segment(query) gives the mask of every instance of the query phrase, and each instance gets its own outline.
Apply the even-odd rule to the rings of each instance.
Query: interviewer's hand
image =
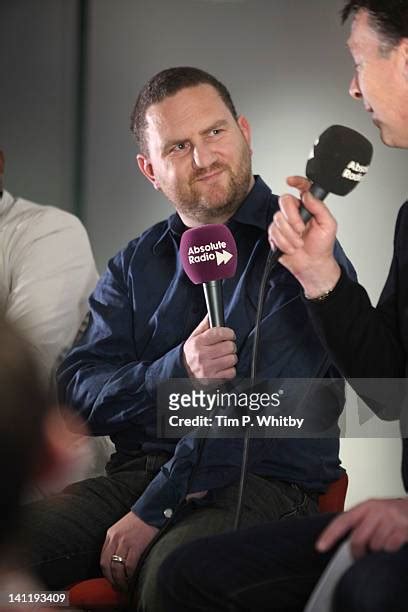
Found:
[[[108,529],[104,545],[101,554],[100,563],[103,575],[116,587],[121,590],[127,590],[128,586],[128,581],[134,573],[141,555],[157,533],[158,529],[146,523],[131,511],[116,523]],[[116,562],[112,562],[112,555],[118,555],[124,559],[124,564]]]
[[[209,327],[208,317],[204,318],[184,344],[183,354],[184,364],[191,378],[202,379],[223,379],[227,380],[232,379],[236,376],[236,371],[235,366],[238,360],[236,355],[235,334],[232,329],[225,327]]]
[[[327,551],[351,530],[351,552],[356,559],[360,558],[370,551],[382,551],[392,552],[396,551],[408,541],[408,499],[387,499],[385,500],[371,500],[364,502],[335,518],[321,534],[316,544],[316,548],[321,552]]]
[[[335,286],[340,276],[340,269],[333,255],[333,250],[336,237],[337,223],[324,203],[316,199],[307,190],[310,186],[310,182],[301,176],[289,177],[287,181],[290,186],[298,189],[301,195],[303,203],[313,216],[306,226],[299,213],[300,201],[292,195],[286,194],[279,198],[280,211],[275,213],[273,222],[269,227],[268,236],[272,249],[279,248],[284,254],[279,260],[299,281],[310,298],[317,297]]]

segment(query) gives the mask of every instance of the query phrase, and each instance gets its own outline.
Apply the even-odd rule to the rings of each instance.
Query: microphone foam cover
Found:
[[[323,132],[315,144],[313,151],[306,167],[306,176],[313,182],[323,188],[328,192],[343,196],[347,194],[354,189],[365,175],[372,160],[373,148],[370,142],[358,132],[350,128],[338,125],[333,125]]]
[[[224,224],[209,224],[189,229],[185,231],[182,236],[180,246],[180,254],[183,267],[187,275],[194,284],[201,284],[206,282],[227,279],[235,275],[237,264],[237,247],[233,236],[230,230]]]

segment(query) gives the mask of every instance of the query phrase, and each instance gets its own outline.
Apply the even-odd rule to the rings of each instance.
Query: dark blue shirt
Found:
[[[165,522],[164,510],[175,508],[188,493],[229,485],[238,479],[242,452],[242,439],[207,439],[191,480],[192,470],[198,458],[198,441],[191,435],[178,440],[158,439],[156,435],[156,393],[158,384],[168,378],[188,378],[182,359],[183,343],[206,314],[202,287],[193,285],[183,271],[178,253],[181,232],[186,228],[175,213],[167,220],[154,225],[111,260],[90,300],[90,323],[85,335],[59,368],[60,399],[75,408],[85,420],[94,435],[109,434],[119,453],[125,456],[139,450],[148,453],[163,451],[172,456],[131,509],[145,521],[160,528]],[[298,281],[279,264],[268,283],[261,329],[259,376],[272,378],[285,377],[313,378],[337,374],[310,323]],[[228,223],[238,245],[238,263],[236,276],[223,282],[226,325],[235,331],[238,357],[237,377],[249,378],[254,325],[259,288],[269,248],[266,231],[278,206],[278,199],[258,176],[254,187]],[[329,483],[339,477],[338,440],[262,439],[251,441],[250,472],[296,483],[313,491],[323,491]],[[355,273],[338,244],[335,255],[351,276]],[[342,392],[331,399],[336,408],[342,410],[344,398]]]

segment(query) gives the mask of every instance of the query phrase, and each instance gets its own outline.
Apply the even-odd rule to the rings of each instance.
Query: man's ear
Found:
[[[152,164],[146,156],[139,153],[136,158],[138,166],[142,174],[151,182],[153,186],[156,190],[160,190],[160,186],[158,181],[155,175],[154,170]]]
[[[251,128],[249,123],[245,116],[241,115],[237,118],[237,122],[242,133],[246,141],[252,152],[251,145]]]

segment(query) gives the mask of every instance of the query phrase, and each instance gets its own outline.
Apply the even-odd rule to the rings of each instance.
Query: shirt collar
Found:
[[[175,213],[168,218],[167,223],[163,232],[160,236],[156,242],[153,247],[153,254],[160,254],[170,248],[171,237],[173,237],[179,245],[181,234],[188,228],[186,227],[177,213]]]
[[[240,206],[228,223],[232,221],[236,221],[243,224],[254,226],[264,231],[266,230],[271,220],[271,198],[272,192],[260,176],[255,176],[255,182],[253,187]]]
[[[271,220],[271,198],[272,192],[260,176],[256,175],[254,185],[238,209],[227,223],[228,226],[235,222],[255,226],[265,232]],[[163,232],[154,245],[153,250],[154,254],[159,254],[169,247],[169,233],[174,237],[178,243],[182,234],[187,228],[177,213],[175,213],[168,218],[167,224]]]

